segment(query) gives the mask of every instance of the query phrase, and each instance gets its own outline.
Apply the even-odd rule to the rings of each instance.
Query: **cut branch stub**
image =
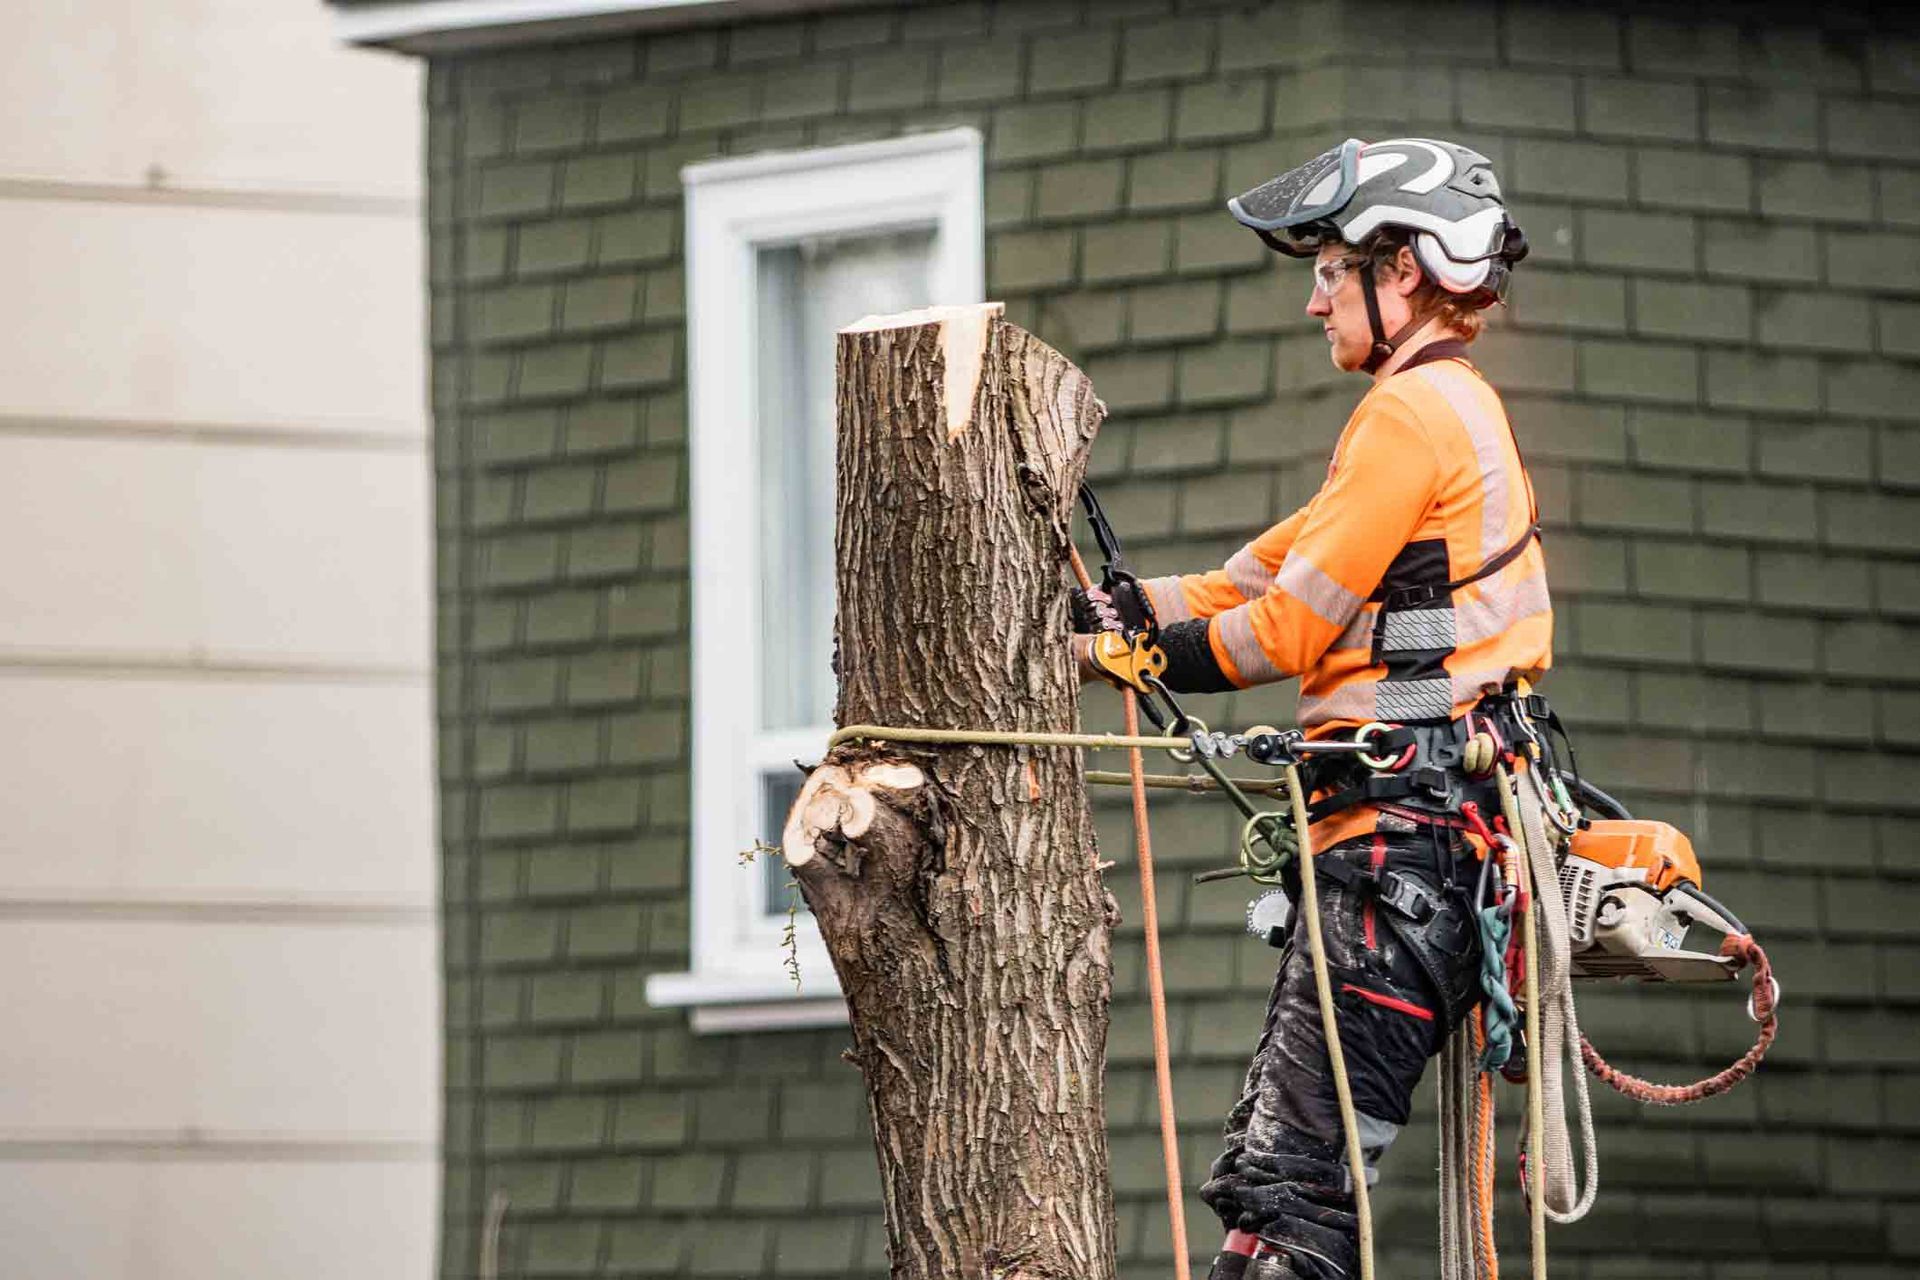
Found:
[[[829,765],[813,770],[793,806],[783,834],[782,854],[790,867],[798,868],[812,859],[823,836],[855,841],[868,832],[878,807],[873,788],[907,792],[924,784],[924,774],[913,764],[874,764],[851,773],[846,769]]]
[[[783,850],[818,920],[851,1012],[855,1059],[867,1081],[896,1278],[1009,1277],[1110,1280],[1115,1252],[1101,1085],[1111,986],[1106,897],[1097,872],[1080,760],[1074,751],[896,744],[845,744],[809,778],[783,832]],[[837,720],[843,723],[1070,731],[1078,710],[1061,573],[1078,486],[1104,410],[1080,370],[986,304],[864,319],[838,337]]]

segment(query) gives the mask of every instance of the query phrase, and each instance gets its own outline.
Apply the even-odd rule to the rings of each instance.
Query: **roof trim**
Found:
[[[679,173],[683,187],[782,173],[956,151],[980,151],[982,144],[980,132],[969,125],[924,133],[794,150],[771,150],[740,156],[717,157],[684,165]]]
[[[615,33],[695,27],[748,17],[782,15],[874,4],[880,0],[391,0],[385,3],[354,5],[333,4],[335,35],[345,44],[380,47],[412,54],[431,54]]]

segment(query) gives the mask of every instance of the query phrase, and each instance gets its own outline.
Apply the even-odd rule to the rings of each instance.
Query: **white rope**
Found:
[[[1352,1178],[1358,1231],[1359,1260],[1361,1280],[1374,1280],[1373,1231],[1365,1161],[1358,1130],[1358,1122],[1340,1039],[1322,930],[1305,792],[1296,765],[1288,764],[1285,773],[1294,830],[1297,838],[1301,885],[1301,905],[1310,943],[1313,975],[1345,1139],[1349,1171]]]
[[[1593,1205],[1598,1189],[1598,1158],[1586,1075],[1579,1053],[1580,1036],[1573,994],[1569,917],[1560,886],[1554,848],[1542,822],[1547,802],[1536,774],[1530,770],[1515,776],[1520,825],[1544,932],[1540,984],[1543,1038],[1533,1059],[1541,1076],[1544,1107],[1545,1210],[1553,1221],[1564,1224],[1581,1220]],[[1575,1181],[1565,1094],[1565,1077],[1571,1074],[1583,1151],[1583,1189]]]
[[[1438,1105],[1440,1129],[1439,1177],[1439,1224],[1442,1280],[1478,1280],[1479,1273],[1475,1242],[1472,1170],[1474,1157],[1472,1144],[1474,1095],[1478,1065],[1473,1059],[1470,1032],[1465,1024],[1455,1029],[1441,1053],[1438,1077]]]

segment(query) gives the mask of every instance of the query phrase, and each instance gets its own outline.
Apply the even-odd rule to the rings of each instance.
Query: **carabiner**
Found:
[[[1493,847],[1489,845],[1487,854],[1482,857],[1473,900],[1475,911],[1479,910],[1488,900],[1487,891],[1490,883],[1493,887],[1496,900],[1505,892],[1505,880]]]
[[[1782,989],[1777,977],[1769,976],[1769,983],[1772,1007],[1777,1009],[1782,993]],[[1746,1004],[1747,1015],[1751,1021],[1758,1023],[1763,1020],[1757,1014],[1753,993],[1749,993]]]
[[[1194,763],[1196,751],[1206,752],[1207,748],[1203,744],[1210,734],[1210,730],[1203,720],[1181,712],[1170,731],[1170,736],[1184,736],[1194,744],[1193,749],[1170,748],[1167,753],[1175,760],[1184,764]]]

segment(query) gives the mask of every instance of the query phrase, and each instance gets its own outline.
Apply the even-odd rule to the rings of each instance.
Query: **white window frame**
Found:
[[[810,916],[799,916],[796,941],[803,986],[797,993],[783,966],[782,921],[759,916],[761,868],[740,866],[738,856],[758,835],[762,769],[821,758],[830,724],[783,732],[759,732],[761,635],[758,530],[742,513],[751,509],[757,474],[755,379],[740,372],[756,350],[756,253],[809,238],[929,228],[934,231],[928,305],[978,303],[984,300],[983,140],[975,128],[958,128],[888,140],[702,162],[684,167],[689,353],[689,427],[692,593],[692,766],[691,971],[650,977],[647,996],[653,1005],[690,1007],[696,1032],[835,1024],[847,1016],[826,951]]]

